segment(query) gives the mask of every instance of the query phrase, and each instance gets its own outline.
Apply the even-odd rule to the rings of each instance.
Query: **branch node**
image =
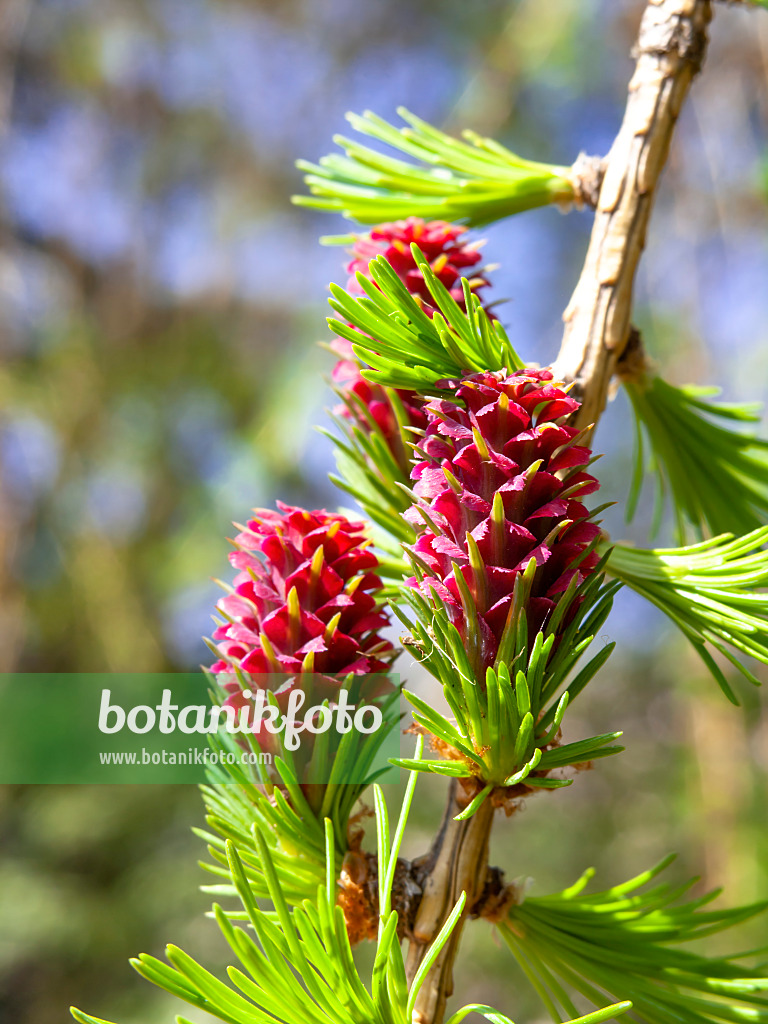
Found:
[[[671,18],[665,17],[659,7],[650,6],[645,10],[638,38],[631,55],[636,59],[643,55],[662,57],[674,56],[694,66],[694,73],[698,72],[701,68],[706,48],[706,39],[691,15],[680,14]]]
[[[475,919],[481,918],[492,923],[499,923],[506,918],[510,907],[518,903],[520,894],[518,885],[513,884],[505,885],[503,871],[496,867],[488,867],[486,875],[485,884],[480,896],[470,910],[470,918]]]
[[[597,207],[600,190],[603,180],[607,163],[605,157],[591,156],[582,151],[572,166],[571,171],[571,182],[574,192],[574,201],[577,206]]]
[[[627,344],[616,366],[616,375],[622,382],[643,380],[651,370],[651,365],[644,347],[641,334],[638,328],[631,326]]]

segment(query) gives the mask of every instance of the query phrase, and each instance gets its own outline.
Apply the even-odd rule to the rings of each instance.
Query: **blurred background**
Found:
[[[333,399],[322,377],[332,365],[323,350],[326,284],[345,280],[342,251],[318,246],[319,234],[347,230],[343,221],[290,207],[289,195],[302,189],[293,161],[327,153],[347,111],[370,108],[391,120],[399,103],[450,130],[471,126],[534,158],[569,164],[579,152],[605,153],[619,125],[632,66],[629,53],[643,5],[639,0],[363,0],[1,0],[0,25],[0,671],[174,671],[198,666],[218,589],[210,577],[226,575],[229,523],[278,498],[315,507],[339,503],[325,476],[332,467],[330,445],[312,429]],[[729,903],[768,897],[768,718],[755,692],[745,693],[743,710],[730,708],[664,619],[631,595],[622,595],[604,632],[621,646],[570,720],[573,735],[623,727],[628,752],[579,777],[568,794],[543,794],[497,829],[493,858],[514,876],[535,876],[535,892],[563,888],[592,863],[605,886],[622,880],[674,849],[680,854],[676,877],[695,871],[708,886],[724,884]],[[175,941],[210,965],[225,964],[226,950],[204,913],[202,845],[189,831],[202,820],[199,794],[188,787],[7,787],[0,791],[0,1023],[66,1022],[69,1003],[122,1024],[160,1024],[180,1009],[132,973],[126,957]],[[651,352],[671,381],[719,384],[728,399],[765,399],[768,386],[768,14],[718,3],[709,60],[680,124],[640,272],[637,317]],[[590,214],[543,209],[484,230],[500,316],[520,352],[545,365],[558,350],[563,310],[577,276],[590,228]],[[543,1015],[510,961],[483,925],[469,930],[456,982],[460,1000],[493,1003],[520,1021],[541,1021]],[[604,500],[624,501],[632,446],[627,406],[619,395],[598,430]],[[440,786],[421,785],[408,854],[421,852],[439,816]],[[606,520],[613,535],[643,542],[642,525],[627,529],[619,506]],[[767,941],[757,925],[741,947]]]

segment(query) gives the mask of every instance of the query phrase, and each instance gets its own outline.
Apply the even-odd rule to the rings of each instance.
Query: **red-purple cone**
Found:
[[[311,679],[312,692],[308,707],[328,699],[333,703],[344,677],[388,672],[395,648],[378,632],[389,623],[375,600],[382,583],[376,573],[378,562],[364,533],[365,525],[322,510],[310,511],[278,503],[278,511],[260,509],[235,540],[236,550],[230,554],[230,563],[238,570],[233,591],[219,601],[217,607],[227,621],[216,629],[213,637],[221,657],[211,668],[228,697],[225,704],[239,710],[249,704],[234,668],[241,670],[253,693],[264,688],[258,677],[274,692],[283,712],[293,686],[301,684],[302,673]],[[255,729],[261,744],[271,751],[274,742],[268,734]],[[282,675],[285,683],[275,690]]]
[[[549,370],[526,369],[512,374],[505,371],[474,374],[461,382],[455,396],[464,406],[437,399],[425,407],[430,424],[416,454],[423,459],[413,468],[414,491],[430,523],[414,507],[405,516],[422,532],[413,549],[425,578],[409,582],[429,597],[436,590],[466,643],[479,679],[484,679],[485,669],[493,664],[509,614],[516,580],[533,558],[537,566],[526,611],[530,635],[542,628],[575,573],[581,579],[593,571],[599,559],[595,552],[583,553],[600,533],[580,499],[597,490],[598,480],[584,471],[592,455],[588,448],[575,443],[578,431],[559,422],[580,406],[552,381]],[[462,574],[477,607],[477,627],[469,625],[455,572]]]
[[[322,510],[312,512],[278,502],[278,511],[260,509],[235,540],[236,550],[230,554],[230,562],[239,572],[234,581],[234,592],[222,598],[216,606],[229,620],[213,633],[222,657],[212,668],[213,673],[230,673],[235,665],[248,674],[311,672],[336,675],[384,672],[393,646],[377,632],[388,624],[387,616],[378,609],[374,595],[382,585],[375,571],[379,565],[365,534],[365,524]]]

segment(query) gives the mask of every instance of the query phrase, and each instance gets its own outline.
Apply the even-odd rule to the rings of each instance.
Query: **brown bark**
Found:
[[[460,789],[455,780],[451,782],[442,826],[425,861],[427,870],[423,893],[415,919],[406,965],[407,978],[411,983],[428,949],[463,893],[467,894],[464,913],[440,953],[419,993],[413,1015],[414,1024],[432,1024],[443,1020],[447,1000],[453,990],[453,967],[465,921],[484,890],[488,868],[488,849],[494,809],[490,799],[486,800],[472,817],[464,821],[455,821],[454,817],[463,807],[456,799]]]
[[[635,51],[636,61],[623,122],[608,156],[585,265],[564,317],[566,325],[561,349],[553,368],[557,379],[575,383],[574,394],[582,403],[574,425],[582,427],[596,423],[605,408],[611,379],[629,338],[633,288],[636,270],[644,245],[654,196],[680,109],[704,57],[712,10],[710,0],[650,0],[643,16]]]

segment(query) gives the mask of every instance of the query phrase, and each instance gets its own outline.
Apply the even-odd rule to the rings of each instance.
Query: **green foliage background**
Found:
[[[338,500],[323,476],[333,463],[329,445],[309,429],[333,397],[319,382],[331,361],[313,344],[324,337],[325,284],[343,278],[340,250],[315,247],[330,222],[287,204],[300,179],[291,162],[323,154],[346,109],[373,108],[390,119],[398,102],[449,129],[465,123],[534,158],[568,164],[580,150],[605,151],[618,125],[631,66],[628,55],[642,3],[624,0],[509,0],[344,3],[126,2],[40,3],[19,6],[0,70],[3,94],[15,83],[2,161],[0,393],[0,670],[155,671],[187,668],[206,658],[199,641],[217,592],[209,577],[225,574],[228,523],[276,497],[320,507]],[[630,754],[601,763],[565,793],[541,794],[495,832],[496,855],[543,892],[564,887],[592,863],[607,886],[677,849],[684,866],[742,903],[768,894],[768,720],[764,696],[742,687],[744,712],[727,707],[684,642],[640,599],[624,594],[604,632],[620,644],[583,707],[569,714],[574,737],[621,728]],[[225,955],[195,885],[205,880],[195,863],[203,851],[188,829],[202,818],[199,794],[187,788],[37,788],[0,790],[0,1021],[54,1024],[72,1001],[127,1024],[167,1021],[172,1009],[124,964],[140,948],[157,955],[168,938],[211,964]],[[641,274],[638,319],[651,352],[671,381],[719,383],[730,400],[765,399],[768,358],[768,218],[765,207],[768,29],[759,11],[719,9],[708,66],[683,117]],[[583,254],[590,217],[542,210],[487,230],[496,294],[512,300],[498,310],[514,345],[548,363],[557,349],[561,315]],[[482,927],[468,929],[456,981],[461,1000],[505,1005],[510,983],[510,958]],[[632,438],[624,398],[612,406],[597,435],[604,500],[627,494]],[[419,780],[413,817],[422,828],[405,855],[420,853],[435,825],[442,781]],[[630,532],[617,517],[607,523],[616,537],[642,537],[643,514]],[[520,977],[519,1019],[532,1019]]]

